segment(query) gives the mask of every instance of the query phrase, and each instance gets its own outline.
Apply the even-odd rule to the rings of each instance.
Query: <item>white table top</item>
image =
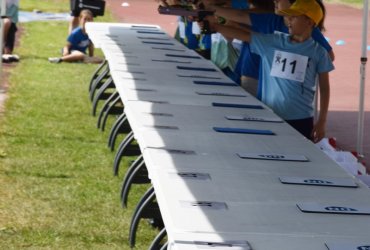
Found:
[[[128,119],[135,134],[140,134],[140,130],[154,130],[167,128],[176,130],[180,133],[185,132],[214,132],[214,127],[248,128],[262,130],[269,130],[273,131],[279,135],[294,135],[299,136],[298,132],[294,130],[284,122],[269,122],[247,121],[230,120],[226,117],[236,118],[248,116],[254,118],[260,118],[273,119],[277,116],[269,110],[265,109],[261,110],[251,109],[231,109],[219,107],[196,106],[190,105],[161,104],[137,101],[129,101],[125,103],[125,112]]]
[[[150,169],[161,169],[173,172],[187,172],[191,171],[199,172],[198,168],[207,173],[212,170],[215,169],[226,172],[235,171],[239,171],[243,174],[255,173],[266,174],[276,171],[283,176],[320,176],[343,177],[348,177],[348,175],[345,171],[338,168],[337,164],[327,158],[315,161],[315,165],[310,162],[292,162],[276,161],[272,163],[260,160],[250,160],[239,158],[234,151],[222,153],[222,151],[198,153],[196,150],[194,154],[183,154],[170,152],[164,149],[146,148],[143,152],[144,158],[150,167]],[[181,149],[190,151],[194,147],[187,147],[183,146]]]
[[[119,23],[104,23],[94,22],[86,23],[86,30],[90,38],[94,42],[95,47],[100,48],[101,46],[109,37],[113,39],[120,36],[130,31],[134,32],[138,30],[153,31],[160,31],[160,27],[156,25],[129,24]]]
[[[265,249],[304,250],[358,250],[357,246],[369,246],[369,238],[353,235],[337,237],[330,235],[301,236],[293,235],[271,234],[264,234],[242,233],[235,234],[221,233],[217,234],[201,233],[190,233],[174,233],[174,237],[177,239],[176,243],[170,244],[168,249],[173,250],[197,250],[201,249],[236,250],[249,250],[248,245],[253,249]],[[325,245],[334,246],[334,244],[338,244],[344,248],[329,248]],[[224,247],[220,246],[216,247],[214,245],[217,244],[232,244],[232,246]],[[213,246],[207,246],[205,242],[210,242]]]
[[[298,137],[294,131],[293,135],[261,135],[249,134],[223,133],[214,131],[206,132],[193,132],[179,133],[178,131],[169,129],[159,129],[155,131],[144,130],[139,134],[135,136],[143,148],[149,147],[154,148],[162,147],[178,149],[191,150],[202,154],[204,153],[209,154],[214,153],[218,154],[222,153],[229,154],[233,154],[246,152],[253,153],[267,153],[298,154],[305,155],[311,161],[328,161],[329,158],[318,149],[309,141],[302,137]]]
[[[247,202],[262,203],[266,202],[277,203],[290,202],[294,204],[301,202],[329,202],[331,201],[338,202],[338,197],[347,197],[345,202],[357,202],[358,200],[355,196],[363,196],[364,199],[369,198],[369,192],[363,185],[359,188],[317,186],[282,184],[279,179],[282,175],[277,171],[268,174],[254,173],[249,173],[246,171],[231,171],[226,174],[218,169],[204,171],[200,168],[195,173],[203,172],[208,174],[209,178],[199,179],[178,175],[177,172],[166,172],[162,169],[158,169],[150,172],[155,187],[166,189],[167,200],[187,200],[210,201],[239,202]],[[341,177],[346,178],[356,182],[354,178],[349,177]],[[182,190],[181,194],[176,190]],[[366,202],[364,203],[370,205],[370,203]]]

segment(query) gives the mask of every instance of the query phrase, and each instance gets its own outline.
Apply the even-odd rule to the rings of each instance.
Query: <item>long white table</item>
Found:
[[[94,43],[101,47],[107,59],[114,82],[124,104],[124,109],[142,153],[153,185],[169,239],[169,248],[178,250],[205,249],[230,249],[325,250],[341,250],[370,249],[370,192],[366,186],[350,176],[316,147],[273,113],[270,109],[237,86],[210,62],[200,58],[194,51],[190,51],[163,32],[158,26],[127,24],[87,23],[87,31]]]
[[[190,105],[163,104],[139,101],[126,101],[124,111],[132,126],[135,134],[139,134],[139,131],[151,128],[155,129],[168,129],[191,132],[214,132],[213,127],[223,127],[246,128],[265,130],[271,130],[279,134],[286,134],[300,136],[298,132],[293,130],[271,112],[261,109],[237,109],[218,107]]]

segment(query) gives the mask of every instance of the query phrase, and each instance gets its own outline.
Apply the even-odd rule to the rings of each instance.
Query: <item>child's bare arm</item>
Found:
[[[69,55],[70,54],[70,50],[71,46],[72,46],[70,42],[66,42],[68,43],[63,47],[63,53],[62,51],[63,56]]]
[[[218,24],[214,22],[209,22],[211,27],[210,27],[212,31],[215,31],[220,33],[225,37],[229,38],[233,38],[246,42],[250,42],[251,38],[251,31],[248,27],[235,25],[235,22],[230,25],[226,25]],[[214,17],[210,17],[208,18],[212,18]]]
[[[325,131],[327,115],[329,106],[330,92],[329,78],[329,74],[330,73],[326,72],[324,73],[320,73],[319,76],[319,80],[320,102],[320,113],[317,121],[313,128],[312,135],[313,142],[318,142],[325,137]]]
[[[215,11],[215,15],[218,16],[220,16],[228,20],[240,23],[242,24],[251,25],[250,12],[250,10],[241,10],[229,8],[222,7],[216,6],[209,6],[210,9]]]

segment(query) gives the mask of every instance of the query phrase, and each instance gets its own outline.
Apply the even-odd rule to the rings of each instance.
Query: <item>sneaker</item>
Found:
[[[14,55],[10,54],[3,54],[2,57],[2,62],[6,63],[17,62],[19,61],[19,56]]]
[[[62,61],[61,58],[57,57],[52,57],[48,58],[48,61],[51,63],[60,63]]]
[[[13,54],[10,56],[10,60],[13,62],[19,62],[20,59],[18,55]]]
[[[8,57],[4,55],[2,55],[2,62],[5,63],[10,63],[9,57]]]

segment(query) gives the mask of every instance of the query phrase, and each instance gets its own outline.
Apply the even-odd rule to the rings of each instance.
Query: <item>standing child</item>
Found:
[[[323,12],[319,4],[314,0],[297,0],[290,8],[282,10],[278,12],[286,17],[287,25],[290,34],[279,33],[271,34],[265,34],[250,32],[244,32],[239,39],[250,43],[251,51],[261,56],[262,70],[262,87],[261,100],[272,109],[276,113],[307,138],[315,142],[320,141],[325,135],[326,118],[328,110],[330,93],[329,82],[329,72],[334,69],[332,62],[326,50],[311,38],[313,29],[318,25],[323,17]],[[320,93],[320,114],[316,123],[314,125],[313,115],[314,111],[313,104],[314,97],[316,90],[316,83],[315,79],[318,74]]]
[[[75,28],[72,32],[67,39],[67,43],[63,49],[62,57],[53,57],[49,58],[49,62],[53,63],[68,62],[76,62],[97,63],[101,63],[103,59],[94,56],[94,46],[88,36],[86,32],[85,27],[86,22],[90,22],[93,21],[93,15],[91,11],[85,9],[81,11],[79,18],[79,27]],[[86,54],[87,48],[89,55]]]

